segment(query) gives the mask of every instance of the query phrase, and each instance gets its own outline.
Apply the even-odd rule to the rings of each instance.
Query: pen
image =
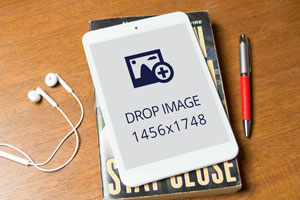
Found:
[[[240,34],[240,41],[239,45],[240,51],[240,79],[241,95],[242,115],[245,133],[246,137],[248,138],[250,137],[251,123],[251,101],[250,80],[251,66],[250,61],[250,49],[248,40],[246,35],[242,34],[241,36]]]

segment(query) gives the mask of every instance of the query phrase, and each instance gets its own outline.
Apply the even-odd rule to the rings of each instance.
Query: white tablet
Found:
[[[168,14],[89,32],[84,35],[83,40],[84,47],[90,70],[105,122],[109,132],[110,139],[122,182],[129,186],[136,186],[210,165],[234,158],[239,151],[230,125],[199,46],[187,15],[181,12]]]

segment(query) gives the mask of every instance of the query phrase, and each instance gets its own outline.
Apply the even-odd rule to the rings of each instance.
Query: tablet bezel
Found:
[[[186,172],[235,158],[238,152],[238,147],[222,104],[218,95],[210,73],[207,67],[203,69],[206,78],[207,77],[210,89],[214,90],[213,95],[217,106],[220,111],[222,119],[226,128],[226,132],[229,142],[223,143],[212,147],[206,148],[174,157],[152,163],[129,169],[125,169],[123,161],[117,141],[113,125],[109,122],[111,121],[109,113],[106,107],[106,103],[99,79],[96,72],[96,67],[93,58],[90,46],[94,44],[134,35],[167,27],[181,24],[185,24],[193,43],[193,47],[197,54],[199,59],[199,63],[206,63],[190,23],[188,16],[182,12],[173,13],[145,19],[138,21],[127,23],[93,31],[86,33],[83,37],[83,43],[94,84],[96,90],[96,94],[99,101],[109,134],[112,147],[115,157],[122,182],[126,185],[132,187],[137,186]],[[199,158],[201,158],[201,162],[199,162]]]

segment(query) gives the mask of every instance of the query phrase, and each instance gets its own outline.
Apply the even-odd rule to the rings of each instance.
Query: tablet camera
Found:
[[[148,85],[159,82],[164,83],[168,82],[173,79],[174,73],[172,66],[163,60],[163,58],[160,49],[155,49],[157,50],[154,50],[129,56],[125,57],[126,62],[131,78],[134,88],[135,88]]]

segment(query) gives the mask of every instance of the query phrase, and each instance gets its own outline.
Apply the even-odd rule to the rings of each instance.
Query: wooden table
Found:
[[[50,72],[58,72],[72,88],[83,102],[86,114],[83,122],[79,129],[81,143],[78,155],[65,169],[55,173],[41,173],[33,167],[26,167],[0,158],[0,199],[101,199],[101,191],[94,102],[93,85],[81,41],[83,34],[88,31],[88,22],[93,19],[126,16],[161,14],[180,10],[185,12],[209,10],[214,31],[216,44],[223,77],[230,114],[230,121],[240,148],[238,159],[244,188],[237,193],[198,199],[300,199],[300,138],[299,133],[300,85],[300,2],[295,0],[287,1],[245,1],[234,0],[229,2],[223,1],[198,1],[194,0],[184,1],[140,1],[136,0],[126,1],[97,1],[93,0],[79,1],[66,0],[62,1],[37,1],[1,0],[0,5],[0,121],[0,142],[9,143],[21,148],[39,162],[46,159],[61,139],[70,129],[62,116],[44,100],[39,104],[32,103],[26,98],[28,91],[40,86],[55,99],[73,121],[78,121],[80,114],[79,107],[74,99],[60,85],[54,88],[47,87],[44,82],[45,75]],[[241,118],[238,41],[241,33],[247,33],[251,42],[253,61],[252,81],[253,103],[253,126],[251,139],[245,139]],[[57,166],[66,160],[73,150],[75,143],[75,138],[68,140],[49,167]],[[9,149],[1,147],[1,151],[14,152]]]

